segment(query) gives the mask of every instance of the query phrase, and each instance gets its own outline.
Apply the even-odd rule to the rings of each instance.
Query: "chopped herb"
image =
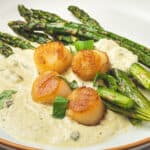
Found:
[[[10,90],[5,90],[1,93],[0,94],[0,109],[4,108],[4,106],[5,102],[11,98],[13,97],[11,96],[17,92],[18,91]]]
[[[53,117],[56,118],[64,118],[66,112],[68,101],[67,99],[61,96],[57,96],[55,99],[54,103],[53,104]]]
[[[94,41],[92,40],[88,40],[86,41],[78,41],[74,43],[75,47],[77,50],[77,51],[84,50],[89,50],[94,49]]]
[[[79,87],[77,81],[76,80],[72,80],[74,81],[70,82],[70,85],[71,89],[75,89]]]
[[[67,80],[64,76],[60,75],[57,76],[59,77],[65,81],[69,86],[71,89],[75,89],[79,87],[77,81],[75,80],[71,81],[71,82]]]
[[[96,87],[98,86],[97,82],[99,79],[99,75],[101,74],[97,73],[96,74],[93,81],[93,86]]]

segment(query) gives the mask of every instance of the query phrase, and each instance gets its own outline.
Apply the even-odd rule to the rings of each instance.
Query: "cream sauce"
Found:
[[[36,68],[34,64],[33,57],[33,50],[27,50],[23,51],[18,49],[14,49],[15,53],[6,59],[1,56],[0,59],[0,72],[1,76],[0,81],[0,92],[6,89],[13,89],[18,91],[13,97],[13,104],[9,108],[5,108],[0,110],[0,128],[4,130],[13,137],[19,140],[32,142],[34,143],[50,145],[77,146],[85,146],[103,142],[103,141],[107,140],[115,134],[121,131],[125,132],[127,128],[130,124],[127,119],[113,112],[108,110],[104,118],[99,125],[95,126],[86,126],[79,124],[67,117],[63,119],[56,119],[52,117],[52,108],[51,106],[39,104],[32,101],[31,94],[31,90],[32,84],[37,74]],[[92,82],[84,82],[79,79],[76,75],[72,73],[70,68],[65,74],[66,78],[71,81],[76,79],[80,86],[84,85],[88,86],[92,86]],[[112,49],[119,46],[115,43],[109,40],[104,42],[107,50],[108,49]],[[77,130],[80,134],[79,140],[75,141],[70,138],[71,134]],[[100,44],[96,47],[101,50],[106,48],[101,48],[104,44]],[[124,66],[122,64],[122,69]],[[130,59],[127,60],[130,61]]]
[[[130,51],[125,48],[121,47],[116,43],[114,41],[105,39],[102,39],[95,43],[95,45],[96,49],[106,52],[109,58],[112,68],[117,68],[124,71],[127,71],[128,69],[132,64],[137,62],[138,61],[138,57]]]

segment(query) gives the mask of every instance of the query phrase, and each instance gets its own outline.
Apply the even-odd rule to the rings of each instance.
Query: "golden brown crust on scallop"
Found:
[[[54,100],[56,96],[62,96],[66,97],[71,93],[71,89],[70,88],[66,83],[66,82],[61,79],[58,76],[57,78],[58,73],[54,72],[48,72],[50,71],[42,73],[39,77],[37,77],[33,84],[32,89],[32,97],[34,101],[42,103],[53,103]]]
[[[67,113],[67,115],[73,119],[74,120],[82,124],[87,125],[95,125],[99,123],[102,118],[104,114],[104,107],[103,103],[97,93],[94,89],[85,87],[81,87],[73,91],[68,97],[69,103]]]
[[[48,42],[50,43],[43,44],[36,48],[35,51],[34,56],[34,60],[39,72],[41,73],[47,71],[55,71],[59,73],[62,73],[66,71],[71,64],[72,60],[72,55],[66,47],[60,42]]]
[[[81,50],[83,51],[79,51],[74,57],[72,63],[72,68],[73,72],[77,74],[80,78],[86,81],[87,80],[92,80],[96,74],[97,72],[101,72],[102,73],[107,72],[110,66],[109,60],[107,55],[106,53],[95,50]]]

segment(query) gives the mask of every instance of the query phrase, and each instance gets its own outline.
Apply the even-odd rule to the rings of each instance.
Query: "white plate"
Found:
[[[67,10],[67,6],[73,4],[71,5],[76,5],[81,7],[85,9],[89,14],[98,20],[105,29],[109,30],[124,36],[141,43],[150,47],[150,37],[149,39],[150,31],[150,1],[144,0],[137,0],[139,1],[134,0],[130,1],[131,0],[54,0],[56,1],[48,0],[12,0],[14,1],[6,0],[0,0],[1,5],[0,6],[0,31],[13,32],[8,28],[7,23],[8,21],[13,20],[19,19],[20,17],[17,11],[17,4],[24,4],[29,7],[35,8],[39,8],[45,10],[56,13],[67,19],[73,20],[75,19]],[[150,124],[147,124],[142,127],[136,127],[129,129],[131,131],[111,138],[111,140],[105,142],[94,146],[83,148],[81,149],[92,150],[101,149],[119,146],[124,145],[131,143],[133,143],[127,147],[136,145],[141,143],[150,142]],[[40,145],[35,145],[28,143],[22,143],[12,138],[0,129],[0,143],[4,143],[10,145],[14,147],[20,145],[15,145],[18,144],[44,149]],[[45,149],[53,150],[55,149],[60,149],[58,148],[44,146]],[[16,144],[11,144],[1,139],[9,140],[8,141],[16,143]],[[141,142],[135,142],[139,140]],[[73,149],[72,147],[68,150]],[[142,140],[146,138],[146,140]]]

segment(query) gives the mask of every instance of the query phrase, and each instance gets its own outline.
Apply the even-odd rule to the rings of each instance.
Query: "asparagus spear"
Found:
[[[73,35],[78,37],[82,37],[88,39],[99,40],[100,38],[104,38],[104,36],[102,36],[95,32],[95,33],[91,31],[96,31],[92,29],[87,26],[83,26],[85,25],[70,22],[64,23],[46,23],[35,20],[35,21],[29,23],[26,27],[28,30],[40,30],[45,32],[51,35],[52,33],[52,35],[57,34]]]
[[[141,64],[134,63],[130,68],[130,72],[133,77],[144,87],[149,90],[150,90],[150,72],[140,65]]]
[[[18,5],[18,10],[21,16],[24,17],[27,22],[37,19],[37,20],[41,20],[43,22],[49,22],[47,23],[56,22],[66,22],[65,20],[61,18],[57,15],[53,13],[48,12],[40,10],[30,9],[27,8],[23,5]]]
[[[33,42],[44,43],[45,43],[51,40],[48,36],[47,34],[43,33],[41,33],[33,31],[31,27],[29,26],[31,25],[27,26],[27,24],[25,22],[21,21],[12,21],[7,24],[10,26],[11,29],[12,27],[13,31],[27,39]],[[51,33],[50,35],[56,40],[62,41],[63,42],[67,44],[70,44],[75,42],[76,41],[81,39],[80,37],[78,37],[70,35],[68,36],[69,35],[53,34]],[[32,25],[30,26],[33,26],[34,22],[30,24]],[[84,39],[82,38],[83,39],[81,40],[86,40]]]
[[[114,90],[104,87],[99,87],[97,90],[97,91],[99,95],[100,96],[104,99],[111,102],[112,103],[116,105],[122,107],[120,108],[129,109],[133,108],[134,104],[135,104],[134,101],[126,96],[122,95],[121,93],[117,92]]]
[[[131,51],[138,56],[139,61],[143,64],[149,67],[150,67],[150,49],[142,45],[128,39],[124,37],[118,35],[114,33],[107,31],[98,30],[100,31],[98,33],[106,36],[104,37],[110,39],[111,39],[115,41],[121,46],[126,48],[130,51]]]
[[[139,120],[150,121],[150,116],[146,116],[138,112],[135,111],[137,110],[132,109],[134,110],[126,110],[114,105],[111,103],[107,101],[104,101],[104,103],[108,109],[112,110],[113,111],[123,115],[127,117],[132,118]]]
[[[22,21],[12,21],[8,23],[9,27],[16,33],[19,35],[20,35],[30,41],[39,43],[42,44],[40,43],[45,43],[51,40],[48,36],[47,34],[43,33],[36,32],[32,31],[26,31],[25,27],[26,23]]]
[[[149,59],[150,53],[150,49],[142,45],[128,39],[111,32],[106,31],[102,30],[102,28],[99,29],[97,26],[97,24],[99,25],[97,21],[96,20],[96,25],[95,22],[94,24],[95,20],[94,18],[93,27],[95,26],[95,28],[99,30],[97,31],[101,34],[106,35],[107,38],[115,40],[115,41],[121,45],[121,46],[126,48],[130,50],[137,55],[138,55],[139,61],[148,66],[150,66],[150,57]],[[82,22],[91,26],[92,26],[91,20],[88,18],[92,18],[83,10],[82,10],[79,8],[75,6],[69,6],[69,8],[68,9]],[[88,22],[89,20],[89,24]]]
[[[137,55],[140,62],[148,66],[150,66],[150,53],[149,49],[125,38],[110,32],[102,30],[98,30],[93,28],[86,25],[74,23],[73,22],[59,23],[47,23],[38,21],[34,21],[30,23],[29,23],[27,28],[29,28],[35,30],[44,30],[46,33],[51,34],[65,34],[77,36],[86,38],[87,39],[98,40],[102,38],[105,38],[112,39],[121,45],[121,46],[126,48],[131,51]]]
[[[116,69],[115,68],[114,72],[113,72],[118,81],[118,90],[122,93],[134,100],[139,107],[140,108],[144,109],[143,110],[143,111],[147,111],[149,114],[150,116],[150,101],[138,90],[136,86],[131,79],[129,79],[126,73],[120,70]]]
[[[88,15],[88,13],[76,6],[71,5],[71,6],[68,7],[68,10],[76,17],[83,23],[92,27],[99,29],[103,29],[97,21]]]
[[[55,38],[54,39],[61,41],[66,44],[71,44],[78,40],[79,40],[79,38],[75,36],[69,35],[51,35]]]
[[[3,56],[8,57],[13,54],[13,52],[12,48],[5,44],[1,41],[0,42],[0,54],[5,55]]]
[[[108,87],[114,90],[117,90],[117,80],[112,76],[107,74],[103,74],[97,73],[95,77],[93,82],[93,86],[98,87],[99,85],[98,84],[98,80],[102,79],[103,80],[105,81],[103,82],[107,82],[105,83],[109,86]]]
[[[55,33],[57,29],[58,30],[57,33],[68,34],[73,34],[75,30],[79,31],[74,33],[79,34],[79,36],[89,39],[98,40],[101,38],[106,38],[115,40],[116,42],[120,44],[120,46],[124,47],[128,49],[137,55],[140,62],[150,67],[150,52],[149,48],[123,37],[111,32],[106,31],[91,27],[92,26],[83,25],[75,23],[64,24],[62,25],[58,24],[54,24],[48,28],[46,30],[55,30]],[[31,10],[26,8],[22,5],[19,5],[18,8],[21,15],[26,18],[27,21],[29,21],[37,19],[41,21],[42,22],[48,23],[55,22],[61,22],[65,23],[66,21],[62,19],[58,16],[54,14],[48,13],[50,12],[46,12],[39,10]],[[53,25],[56,25],[57,27],[57,28],[53,28]],[[53,15],[54,17],[56,19],[53,19]],[[60,28],[58,28],[59,27],[60,25]],[[93,33],[90,32],[95,32]]]
[[[13,36],[7,33],[4,33],[0,32],[0,40],[14,47],[18,47],[24,49],[32,49],[35,47],[31,45],[31,43],[18,37]]]

